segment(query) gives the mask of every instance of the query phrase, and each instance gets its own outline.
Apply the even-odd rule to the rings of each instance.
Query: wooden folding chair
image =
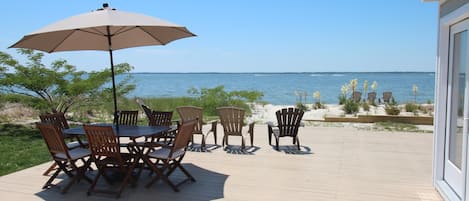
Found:
[[[203,125],[207,124],[203,121],[203,112],[202,108],[193,106],[182,106],[176,108],[177,112],[178,112],[182,122],[193,120],[197,120],[197,123],[194,129],[193,134],[196,135],[202,135],[201,149],[203,150],[206,149],[206,140],[207,136],[211,133],[213,133],[214,139],[215,144],[217,144],[217,122],[212,120],[210,130],[206,131],[203,130]],[[191,140],[192,144],[194,142],[193,135]]]
[[[165,146],[159,149],[153,150],[144,155],[143,158],[146,163],[152,171],[156,173],[153,179],[145,186],[148,188],[155,182],[159,179],[161,179],[171,187],[175,192],[179,192],[178,186],[190,180],[195,182],[194,177],[182,166],[181,162],[184,157],[187,150],[188,145],[193,134],[194,127],[196,126],[197,120],[185,121],[179,128],[173,143],[172,146]],[[184,173],[187,178],[177,184],[175,184],[169,180],[169,176],[174,172],[177,167]],[[156,161],[152,161],[153,158]]]
[[[64,113],[60,112],[56,112],[58,113],[44,114],[39,115],[40,119],[42,123],[49,123],[56,124],[61,129],[68,129],[69,125],[65,117]],[[64,136],[69,142],[66,143],[68,149],[73,149],[79,147],[85,148],[88,146],[88,142],[84,140],[82,140],[77,136],[64,135]],[[57,164],[55,163],[54,163],[42,174],[46,176],[51,172],[57,168]]]
[[[85,125],[84,129],[89,142],[89,146],[92,153],[92,159],[98,169],[98,173],[94,179],[93,182],[88,191],[89,196],[92,192],[116,194],[118,199],[126,185],[130,182],[134,185],[135,181],[132,177],[132,172],[137,162],[137,160],[129,153],[120,153],[119,140],[111,126],[101,126]],[[108,189],[99,189],[95,187],[101,175],[105,178],[106,182],[111,183],[107,172],[114,172],[125,174],[125,177],[116,191]]]
[[[297,145],[298,150],[300,150],[300,144],[298,136],[299,127],[302,126],[301,120],[304,114],[304,111],[297,108],[284,108],[280,110],[276,111],[277,123],[276,127],[272,122],[268,122],[268,129],[269,145],[271,145],[271,139],[273,134],[276,140],[276,149],[279,150],[279,137],[293,137],[293,144]]]
[[[118,125],[127,125],[136,126],[138,121],[138,110],[134,110],[136,111],[119,111],[118,119],[117,121]]]
[[[231,107],[221,107],[217,109],[224,132],[224,136],[222,142],[223,147],[226,141],[226,145],[228,145],[228,136],[240,136],[242,140],[241,146],[244,151],[245,147],[245,139],[246,135],[250,135],[251,146],[253,146],[253,141],[254,123],[250,123],[247,132],[243,132],[243,127],[245,126],[244,119],[245,110],[241,108]]]
[[[74,149],[69,150],[65,143],[63,135],[61,128],[57,125],[48,123],[37,123],[36,126],[39,129],[41,134],[47,145],[49,151],[55,163],[58,167],[54,173],[45,184],[42,189],[50,188],[54,179],[63,171],[71,180],[64,187],[61,192],[66,193],[73,183],[75,183],[82,178],[86,180],[91,183],[91,179],[85,176],[85,171],[90,167],[90,158],[91,152],[87,149],[79,147]],[[82,166],[79,166],[75,163],[79,160],[83,162]]]

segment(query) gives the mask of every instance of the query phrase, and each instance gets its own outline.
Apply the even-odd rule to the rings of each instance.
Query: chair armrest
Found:
[[[251,122],[250,124],[249,122],[249,128],[248,132],[252,135],[254,132],[254,128],[255,122]]]
[[[276,127],[276,125],[274,125],[274,123],[270,121],[266,122],[266,124],[270,127]]]
[[[218,121],[216,120],[210,122],[211,126],[211,127],[210,131],[214,132],[216,135]]]

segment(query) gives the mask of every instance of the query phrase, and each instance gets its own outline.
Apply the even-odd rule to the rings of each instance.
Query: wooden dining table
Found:
[[[132,141],[126,145],[129,151],[135,159],[137,165],[140,169],[136,177],[138,178],[142,169],[144,165],[144,161],[142,160],[143,154],[144,146],[139,146],[136,139],[143,137],[148,138],[153,137],[157,138],[164,135],[167,132],[175,128],[166,126],[137,126],[123,125],[119,125],[118,128],[112,124],[96,124],[94,125],[107,126],[112,126],[115,134],[120,138],[125,137],[123,138],[128,138]],[[86,135],[84,128],[82,126],[76,127],[62,130],[65,135],[74,135],[78,136],[82,135]]]
[[[115,133],[118,137],[127,137],[131,139],[132,140],[134,140],[140,137],[146,137],[153,136],[158,137],[158,134],[162,135],[170,129],[171,129],[171,127],[165,126],[137,126],[123,125],[119,125],[117,128],[115,125],[111,124],[95,124],[97,125],[108,126],[112,126]],[[67,135],[85,135],[85,133],[84,129],[81,125],[80,127],[71,128],[62,130],[64,131],[62,132]]]

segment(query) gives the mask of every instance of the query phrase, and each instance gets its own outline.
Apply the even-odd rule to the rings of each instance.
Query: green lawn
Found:
[[[23,169],[37,165],[45,162],[51,160],[45,144],[37,129],[31,126],[27,126],[7,124],[0,124],[0,176],[4,175]]]

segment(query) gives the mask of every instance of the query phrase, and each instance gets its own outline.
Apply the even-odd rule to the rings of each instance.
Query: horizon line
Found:
[[[208,72],[210,71],[204,72],[147,72],[141,71],[143,72],[128,72],[130,73],[151,74],[149,73],[170,74],[296,74],[315,73],[320,74],[341,73],[436,73],[433,71],[377,71],[373,72],[369,71],[346,71],[342,72],[338,71],[324,72],[312,72],[314,71],[306,72]]]

